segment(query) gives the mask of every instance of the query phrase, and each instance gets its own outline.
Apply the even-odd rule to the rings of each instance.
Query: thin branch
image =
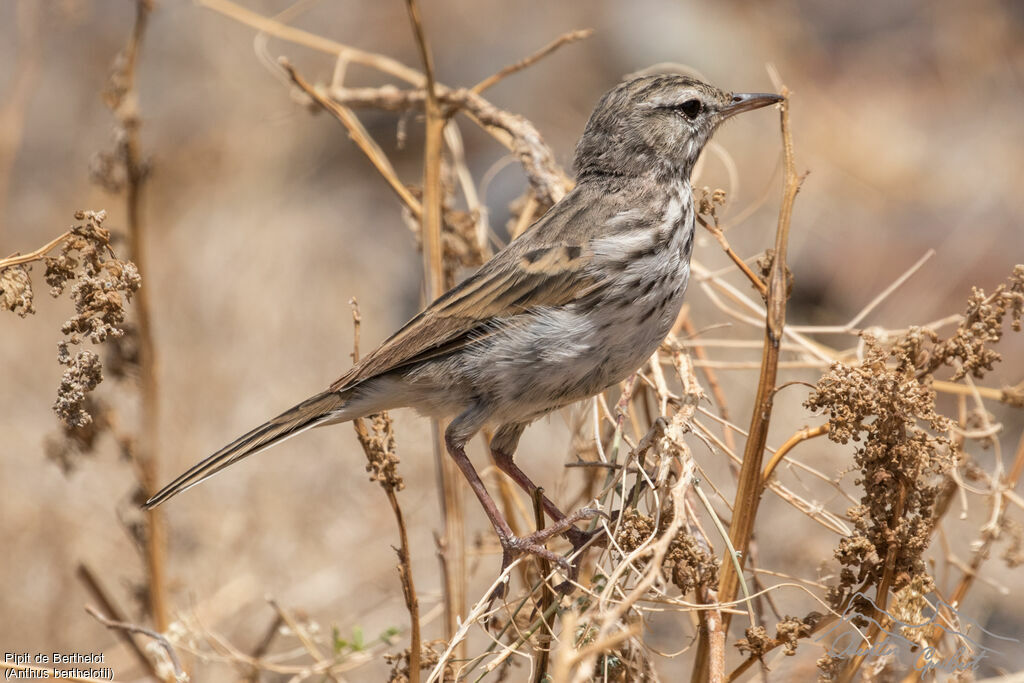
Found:
[[[351,110],[345,106],[323,95],[314,87],[299,75],[287,59],[281,58],[279,62],[294,84],[304,92],[318,104],[338,119],[346,129],[353,141],[367,157],[409,211],[419,220],[422,216],[423,211],[420,203],[400,180],[386,155],[371,137]]]
[[[27,263],[41,259],[50,251],[60,244],[66,239],[71,236],[71,232],[67,231],[45,245],[27,254],[21,255],[16,253],[13,255],[4,259],[0,259],[0,270],[10,267]]]
[[[442,239],[443,223],[443,191],[441,173],[444,129],[451,112],[442,110],[438,97],[432,57],[425,35],[416,0],[406,0],[406,7],[425,74],[425,139],[423,185],[423,212],[420,220],[425,302],[430,303],[454,283],[445,282]],[[433,449],[445,531],[440,541],[446,611],[446,634],[450,639],[456,634],[458,618],[466,611],[466,559],[464,549],[464,516],[460,486],[460,474],[452,459],[448,457],[443,439],[445,425],[435,418],[432,422]],[[465,644],[459,644],[459,657],[465,657]]]
[[[767,486],[776,467],[795,446],[804,441],[824,435],[828,433],[829,425],[827,424],[812,428],[805,428],[798,431],[779,447],[765,468],[762,478],[762,486]]]
[[[515,155],[522,166],[532,189],[545,204],[557,202],[572,184],[556,161],[553,153],[533,124],[525,118],[501,109],[469,89],[452,89],[436,84],[436,92],[439,104],[463,113]],[[411,109],[426,109],[426,93],[423,89],[405,90],[388,85],[377,88],[330,88],[330,97],[340,104],[354,108],[367,107],[392,111],[405,111]]]
[[[349,62],[359,64],[373,68],[416,86],[421,86],[426,82],[423,74],[389,57],[359,49],[285,24],[252,11],[229,0],[196,0],[197,4],[205,7],[269,35],[322,52],[343,58]]]
[[[148,165],[143,159],[139,137],[140,120],[136,82],[137,62],[152,7],[152,0],[135,0],[136,16],[128,42],[115,61],[105,98],[124,134],[117,148],[126,173],[125,194],[129,256],[141,273],[150,274],[146,250],[147,226],[143,210],[144,189],[149,172]],[[130,450],[140,487],[147,498],[156,492],[158,475],[158,432],[160,408],[159,372],[152,318],[151,287],[143,286],[134,294],[138,337],[141,416],[138,444]],[[166,535],[162,509],[152,507],[146,511],[147,533],[144,541],[145,563],[148,576],[149,608],[158,631],[165,631],[169,623],[165,573]]]
[[[697,220],[701,226],[708,230],[716,239],[725,252],[763,297],[767,297],[768,293],[768,286],[747,264],[731,247],[723,231],[717,224],[713,225],[707,222],[702,216],[698,215]]]
[[[143,635],[152,639],[164,649],[174,669],[175,676],[179,679],[183,679],[186,675],[174,648],[164,635],[150,629],[121,621],[109,619],[91,606],[86,606],[85,610],[103,625],[112,630],[123,631],[132,634]]]
[[[543,619],[543,627],[544,639],[541,645],[540,656],[536,666],[533,679],[534,683],[543,683],[547,678],[550,653],[550,647],[553,637],[551,626],[547,619]],[[542,502],[545,490],[541,487],[536,487],[533,492],[533,508],[536,527],[536,531],[541,531],[545,525],[545,519]],[[555,600],[554,591],[546,580],[541,587],[541,595],[537,609],[542,615],[548,612]],[[540,557],[538,560],[541,576],[546,577],[551,574],[550,561],[546,558]]]
[[[99,602],[103,610],[116,622],[124,622],[125,618],[122,611],[114,604],[112,599],[100,584],[98,579],[92,571],[83,563],[79,563],[76,571],[76,575],[95,600]],[[118,637],[122,640],[145,670],[156,679],[160,677],[153,662],[146,655],[128,630],[116,630]]]
[[[533,189],[545,203],[552,204],[562,197],[571,183],[557,163],[553,153],[530,122],[524,118],[502,111],[479,95],[468,90],[454,91],[440,83],[435,83],[434,90],[439,101],[461,100],[467,103],[466,114],[493,137],[519,157]],[[424,88],[427,79],[425,75],[389,57],[355,48],[281,23],[247,9],[228,0],[196,0],[199,4],[267,34],[329,54],[348,62],[364,65],[395,77],[418,88]],[[421,102],[426,97],[422,89],[417,92]],[[379,90],[398,90],[388,86]]]
[[[536,52],[511,65],[507,66],[473,86],[469,91],[479,94],[511,75],[527,68],[555,51],[561,47],[590,37],[594,33],[593,29],[583,29],[566,32],[547,45]]]
[[[958,609],[978,576],[983,563],[989,556],[991,547],[996,539],[1006,509],[1001,500],[1014,490],[1024,474],[1024,435],[1022,435],[1018,443],[1014,461],[1009,471],[999,484],[1000,492],[993,498],[992,505],[1000,507],[997,511],[998,518],[995,524],[991,524],[983,531],[980,543],[976,543],[970,564],[965,568],[959,581],[947,602],[953,609]],[[946,632],[937,622],[930,630],[926,637],[928,643],[935,647]],[[921,669],[917,669],[918,676],[915,678],[920,678]]]
[[[1016,407],[1022,407],[1024,403],[1021,399],[1022,390],[1009,388],[1005,389],[996,389],[991,387],[977,386],[969,386],[955,382],[932,380],[932,388],[936,391],[953,395],[970,396],[978,395],[983,398],[1000,402]]]
[[[408,534],[403,512],[397,497],[397,491],[402,485],[401,480],[395,475],[379,477],[378,481],[384,490],[394,515],[399,533],[400,546],[396,551],[399,558],[398,572],[410,621],[409,683],[419,683],[422,651],[419,603],[414,583]],[[383,439],[375,440],[370,434],[364,418],[356,418],[352,423],[358,439],[371,466],[375,462],[388,456],[387,444]],[[361,316],[357,300],[353,297],[350,302],[354,327],[352,361],[357,364],[359,358],[359,344],[361,324]],[[382,417],[385,424],[390,424],[387,413],[383,413]]]

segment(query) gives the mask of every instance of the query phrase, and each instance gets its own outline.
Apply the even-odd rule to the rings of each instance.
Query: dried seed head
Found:
[[[28,315],[35,312],[33,305],[33,294],[29,272],[29,267],[25,265],[17,265],[0,270],[0,308],[13,312],[24,318]]]

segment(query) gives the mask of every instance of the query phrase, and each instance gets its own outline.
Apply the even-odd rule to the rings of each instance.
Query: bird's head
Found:
[[[603,96],[591,116],[576,149],[575,164],[578,176],[582,179],[590,175],[640,176],[653,173],[688,178],[701,151],[721,123],[736,114],[774,104],[783,100],[780,95],[760,93],[729,93],[689,76],[661,74],[643,77],[621,83]]]

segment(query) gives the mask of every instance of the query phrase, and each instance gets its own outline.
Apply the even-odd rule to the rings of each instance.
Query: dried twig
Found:
[[[533,679],[534,683],[543,683],[547,678],[551,644],[553,637],[550,622],[542,616],[548,612],[555,600],[554,591],[546,580],[542,580],[541,595],[537,608],[541,615],[544,637],[540,649],[540,653],[536,663]],[[536,528],[539,532],[545,525],[545,517],[543,509],[543,501],[544,491],[543,487],[537,487],[533,493],[533,508]],[[548,577],[551,572],[550,562],[545,558],[538,558],[541,577]]]
[[[76,575],[90,593],[100,604],[103,610],[115,622],[126,622],[122,611],[114,604],[112,599],[103,588],[95,574],[84,563],[79,563],[76,571]],[[132,632],[125,629],[120,629],[115,631],[118,636],[129,649],[143,668],[154,678],[160,677],[154,664],[132,636]]]
[[[443,224],[443,189],[441,183],[441,159],[443,144],[443,132],[450,112],[442,110],[438,97],[431,53],[426,40],[416,0],[405,0],[416,43],[425,72],[426,111],[424,154],[423,195],[424,210],[420,223],[424,276],[424,293],[427,302],[431,302],[445,291],[451,284],[444,281],[443,249],[441,239]],[[448,456],[442,437],[445,425],[440,420],[432,420],[434,456],[440,491],[445,532],[441,540],[442,569],[445,576],[446,620],[448,637],[455,636],[457,617],[465,613],[466,570],[464,546],[464,515],[460,488],[460,475],[455,464]],[[465,654],[460,645],[460,657]]]
[[[750,540],[763,488],[761,466],[773,404],[780,348],[785,322],[785,305],[788,296],[785,259],[792,208],[802,180],[795,170],[792,140],[789,124],[789,108],[788,89],[782,88],[782,94],[788,98],[782,102],[780,118],[785,156],[785,191],[779,217],[773,258],[768,278],[767,312],[766,316],[761,370],[749,432],[741,466],[730,531],[730,538],[738,553],[741,568],[746,559],[746,550]],[[719,589],[719,597],[722,602],[733,602],[740,579],[731,563],[724,563]],[[694,671],[695,680],[705,679],[709,674],[708,644],[706,638],[700,638]],[[728,628],[730,617],[728,613],[723,616],[724,628]]]
[[[118,137],[117,156],[124,169],[129,256],[141,273],[149,273],[146,252],[147,226],[143,210],[144,190],[149,171],[148,164],[143,160],[139,138],[140,121],[136,83],[137,62],[152,6],[151,0],[136,0],[136,17],[127,44],[117,58],[104,96],[122,132]],[[159,412],[158,365],[152,321],[151,291],[149,287],[141,287],[137,293],[135,306],[138,338],[141,411],[139,438],[135,447],[130,450],[140,487],[146,499],[156,492],[158,471],[158,434]],[[147,526],[144,542],[145,563],[148,576],[149,604],[157,630],[165,631],[170,620],[166,592],[165,565],[166,542],[163,515],[159,507],[145,511]]]
[[[439,104],[464,114],[483,128],[504,146],[514,153],[520,162],[533,191],[541,201],[548,205],[558,201],[572,184],[556,161],[553,153],[533,124],[525,118],[501,109],[469,89],[450,89],[437,84],[436,91]],[[331,99],[351,108],[370,108],[398,111],[426,108],[426,93],[423,89],[405,90],[389,85],[376,88],[332,88],[329,92]]]
[[[805,428],[798,431],[779,447],[765,468],[762,478],[762,487],[767,485],[774,471],[786,456],[795,446],[804,441],[824,435],[828,434],[828,424],[812,428]]]
[[[24,264],[42,259],[45,255],[66,240],[72,233],[68,231],[39,248],[23,255],[15,253],[14,255],[0,260],[0,270],[10,267]]]
[[[123,631],[132,634],[143,635],[152,639],[160,645],[166,653],[173,667],[174,675],[177,680],[187,680],[187,675],[182,667],[180,660],[173,646],[164,635],[151,629],[120,621],[109,619],[91,606],[86,606],[86,611],[103,625],[112,630]]]
[[[408,534],[403,512],[396,494],[405,485],[397,474],[397,457],[393,452],[393,440],[390,417],[385,413],[372,416],[375,434],[371,435],[364,418],[353,419],[353,426],[368,461],[367,469],[373,473],[373,478],[380,483],[386,494],[398,527],[400,544],[396,551],[399,558],[398,569],[407,610],[410,618],[409,683],[419,683],[422,651],[419,607],[419,603],[414,583]],[[357,301],[353,297],[351,301],[354,330],[353,362],[358,362],[361,319]]]
[[[593,28],[566,32],[547,45],[536,52],[511,65],[505,67],[472,87],[469,91],[479,94],[511,75],[527,68],[565,45],[588,38],[593,34]]]
[[[386,155],[371,137],[350,109],[339,103],[322,95],[318,90],[302,78],[287,59],[281,58],[278,63],[285,70],[292,82],[323,108],[333,115],[344,125],[353,141],[367,157],[410,212],[418,219],[422,214],[422,208],[419,202],[399,179]]]
[[[768,293],[768,287],[765,283],[746,263],[731,247],[723,231],[719,226],[716,221],[714,225],[706,221],[702,216],[698,215],[696,220],[714,236],[722,248],[740,270],[763,297],[767,297]]]

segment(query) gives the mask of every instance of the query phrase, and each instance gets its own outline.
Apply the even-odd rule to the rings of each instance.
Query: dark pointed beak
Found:
[[[731,103],[722,109],[720,113],[723,119],[732,117],[737,114],[772,105],[784,101],[783,97],[779,95],[767,93],[737,93],[732,96]]]

